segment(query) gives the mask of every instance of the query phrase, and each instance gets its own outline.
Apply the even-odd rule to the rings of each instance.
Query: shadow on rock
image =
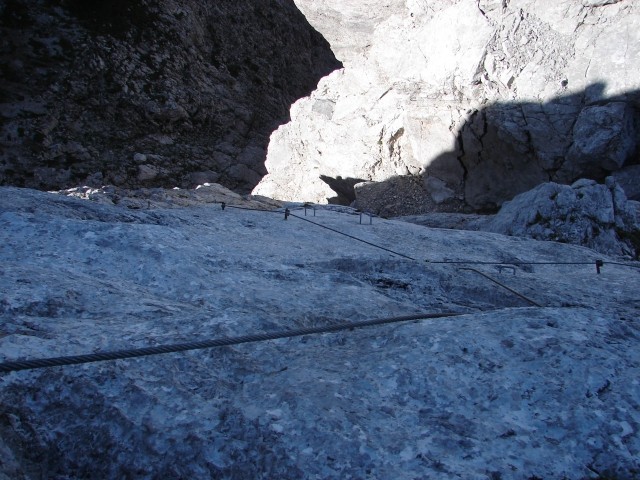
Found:
[[[364,179],[349,178],[342,178],[340,175],[335,178],[324,175],[320,175],[320,179],[328,185],[333,191],[338,194],[334,197],[328,198],[327,201],[330,204],[345,205],[349,205],[356,200],[355,189],[355,185],[356,185],[365,181]]]
[[[546,103],[528,102],[496,103],[479,110],[472,111],[456,135],[454,148],[429,161],[420,175],[397,176],[381,182],[368,182],[354,185],[355,207],[385,216],[411,215],[432,212],[460,212],[495,213],[504,202],[545,182],[570,184],[580,178],[588,178],[600,182],[613,173],[623,186],[628,187],[628,197],[633,200],[639,196],[636,185],[640,184],[639,156],[640,134],[640,91],[631,91],[612,97],[603,97],[604,84],[596,83],[579,92],[557,97]]]
[[[194,187],[204,176],[207,182],[216,181],[246,194],[267,174],[264,164],[270,134],[289,119],[289,106],[312,91],[320,79],[341,66],[330,49],[328,42],[311,26],[292,0],[257,0],[250,2],[185,0],[180,2],[46,0],[12,0],[0,3],[0,35],[4,41],[0,57],[0,184],[51,190],[87,185],[95,187],[114,185],[122,187]]]

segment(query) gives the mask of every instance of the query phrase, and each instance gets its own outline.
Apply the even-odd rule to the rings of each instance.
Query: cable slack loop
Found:
[[[149,347],[145,348],[96,353],[84,355],[27,360],[22,360],[0,363],[0,373],[7,373],[15,371],[98,362],[102,361],[132,358],[210,348],[273,340],[314,334],[329,333],[358,328],[417,320],[460,316],[464,313],[452,312],[441,312],[439,313],[424,313],[337,324],[286,331],[282,331],[216,339],[196,342]]]

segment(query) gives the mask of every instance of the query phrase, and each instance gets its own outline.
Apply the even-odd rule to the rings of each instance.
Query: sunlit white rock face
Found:
[[[638,135],[632,124],[637,111],[640,63],[640,10],[634,1],[464,0],[324,1],[296,0],[297,5],[311,23],[328,41],[344,68],[321,80],[316,91],[292,106],[290,123],[280,127],[271,137],[266,166],[269,172],[254,192],[287,200],[326,201],[337,194],[319,176],[377,182],[382,182],[396,176],[419,176],[423,197],[420,204],[429,209],[492,208],[544,181],[570,182],[586,174],[597,179],[633,160]],[[591,108],[612,122],[601,126],[598,134],[583,126]],[[602,166],[590,153],[608,144],[617,145],[615,159],[607,158]]]

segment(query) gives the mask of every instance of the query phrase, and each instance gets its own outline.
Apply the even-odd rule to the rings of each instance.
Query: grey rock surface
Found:
[[[638,178],[640,178],[640,165],[631,165],[615,172],[612,174],[616,181],[623,189],[630,200],[640,201],[640,182],[638,182]]]
[[[501,209],[485,226],[485,230],[512,235],[516,235],[545,240],[550,240],[587,246],[601,252],[616,255],[625,255],[637,258],[640,254],[640,227],[634,206],[629,203],[622,189],[610,176],[605,184],[598,184],[594,181],[583,179],[576,182],[570,186],[551,183],[542,184],[530,191],[519,195],[503,205]]]
[[[459,199],[475,211],[496,211],[503,202],[544,182],[570,183],[585,176],[601,181],[614,170],[639,162],[637,154],[640,80],[633,72],[640,71],[640,12],[636,1],[593,1],[519,0],[515,1],[437,0],[418,1],[296,0],[296,5],[326,38],[345,68],[323,79],[312,94],[293,105],[291,122],[280,127],[271,137],[266,165],[269,174],[261,181],[255,192],[284,200],[325,202],[336,195],[320,177],[358,178],[370,182],[395,182],[395,177],[418,177],[422,200],[416,210],[411,204],[400,214],[419,213],[428,208],[459,210],[459,202],[445,203],[445,199]],[[379,210],[398,210],[393,198]],[[394,183],[379,187],[383,192]]]
[[[360,224],[353,208],[316,206],[316,217],[305,217],[301,206],[290,205],[293,215],[286,220],[278,213],[221,208],[204,195],[200,204],[184,208],[175,199],[181,194],[195,202],[195,192],[174,191],[165,203],[139,209],[109,202],[110,192],[71,191],[88,199],[6,187],[0,189],[0,362],[168,344],[416,313],[454,311],[461,316],[183,353],[4,374],[0,375],[0,476],[21,480],[102,478],[375,479],[456,478],[500,479],[545,478],[628,478],[640,469],[638,320],[640,277],[637,262],[625,267],[613,258],[583,247],[480,232],[442,230],[375,218],[372,225]],[[498,262],[494,265],[467,265],[524,295],[520,297],[457,262]],[[366,244],[305,222],[303,218],[371,243]],[[524,262],[583,262],[578,265],[509,265]],[[374,247],[373,243],[413,257],[414,261]],[[594,270],[595,259],[605,260],[600,276]],[[228,203],[251,206],[238,196]],[[596,213],[608,222],[610,214],[603,210]]]
[[[588,174],[597,178],[602,176],[603,172],[610,172],[619,170],[633,157],[637,148],[637,135],[634,124],[634,113],[625,102],[612,102],[605,105],[599,105],[586,107],[580,112],[573,128],[573,143],[567,153],[567,157],[556,177],[560,178],[575,179],[575,175]]]
[[[266,172],[263,166],[270,133],[289,118],[289,104],[313,90],[320,78],[340,66],[325,40],[310,26],[291,0],[242,2],[203,0],[144,0],[99,2],[76,0],[0,0],[0,183],[46,189],[61,189],[87,184],[94,187],[110,184],[122,187],[195,187],[192,176],[213,171],[222,184],[248,193]]]
[[[57,192],[62,195],[86,200],[103,205],[115,205],[131,210],[142,210],[164,208],[175,208],[213,204],[241,205],[248,208],[270,209],[283,207],[284,203],[279,201],[257,196],[242,195],[228,189],[221,185],[213,183],[205,183],[193,189],[183,189],[175,188],[170,190],[159,188],[128,189],[111,186],[98,188],[84,187],[79,187]]]

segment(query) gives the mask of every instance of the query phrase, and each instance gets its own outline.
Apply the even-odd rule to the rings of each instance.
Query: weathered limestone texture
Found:
[[[492,211],[517,194],[549,181],[569,183],[585,176],[600,181],[622,167],[638,163],[638,115],[640,100],[640,6],[637,1],[521,0],[393,0],[389,1],[331,0],[319,2],[295,0],[313,26],[326,37],[344,68],[323,79],[309,97],[299,100],[291,110],[291,122],[280,127],[271,137],[266,164],[269,173],[254,192],[286,200],[326,201],[337,194],[319,177],[360,179],[368,182],[366,190],[374,198],[391,189],[383,184],[396,176],[410,183],[412,193],[423,198],[402,210],[394,199],[377,208],[403,214],[425,211]],[[413,187],[416,181],[420,186],[419,196]]]
[[[582,245],[607,254],[618,255],[625,255],[636,258],[640,255],[640,225],[637,219],[635,209],[613,177],[608,177],[605,184],[597,184],[594,180],[580,179],[570,186],[550,182],[538,186],[532,190],[519,195],[504,204],[498,214],[493,217],[483,229],[499,233]]]
[[[121,0],[105,2],[85,0],[0,0],[0,184],[56,189],[85,184],[92,185],[186,187],[215,180],[239,191],[249,192],[265,174],[264,163],[269,136],[277,126],[288,120],[290,103],[314,90],[319,79],[340,66],[323,37],[310,26],[291,0],[254,0],[246,3],[227,0]]]
[[[26,371],[2,372],[0,379],[0,480],[172,479],[281,480],[414,479],[633,479],[640,470],[640,420],[638,296],[640,272],[619,259],[581,247],[480,232],[428,229],[395,220],[374,219],[373,225],[361,225],[349,206],[317,206],[317,222],[417,259],[413,262],[296,218],[210,204],[211,194],[241,205],[242,199],[213,185],[163,198],[161,192],[149,192],[150,207],[138,191],[114,206],[112,190],[67,192],[88,200],[15,187],[0,187],[0,363],[38,359],[256,335],[428,312],[454,312],[460,315],[186,352]],[[476,267],[513,290],[508,292],[460,263],[507,262]],[[182,194],[195,206],[179,209]],[[302,206],[290,205],[293,214],[303,219]],[[601,274],[596,274],[595,259],[605,261]],[[586,265],[554,265],[550,262],[574,262]]]

